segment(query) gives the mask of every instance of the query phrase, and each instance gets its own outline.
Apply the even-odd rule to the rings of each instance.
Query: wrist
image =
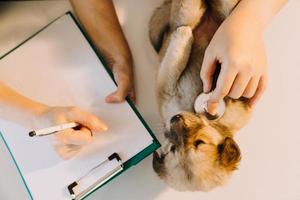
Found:
[[[49,110],[50,106],[40,103],[34,103],[31,107],[30,109],[31,113],[37,117],[38,117],[42,115],[48,110]]]
[[[130,53],[125,53],[127,54],[123,54],[115,56],[114,57],[114,62],[119,64],[124,65],[131,67],[133,63],[133,61],[132,57]]]
[[[241,0],[240,2],[229,16],[231,18],[238,18],[236,19],[244,22],[246,26],[248,25],[254,28],[256,28],[257,29],[253,31],[258,31],[263,32],[266,27],[274,15],[284,6],[287,1],[288,0]]]
[[[249,0],[251,1],[246,0],[242,0],[233,11],[225,21],[229,21],[227,22],[236,29],[245,30],[257,33],[261,33],[262,34],[267,24],[269,18],[270,18],[269,14],[266,14],[267,10],[263,13],[260,13],[261,9],[258,8],[257,3],[255,0]]]
[[[256,21],[252,19],[248,19],[247,17],[238,15],[239,14],[235,14],[235,15],[230,16],[225,20],[221,26],[221,29],[231,36],[231,37],[238,38],[242,37],[245,39],[246,37],[249,41],[252,38],[262,37],[263,35],[264,29],[262,25]]]
[[[101,52],[105,59],[107,63],[110,67],[114,67],[112,66],[116,64],[118,65],[129,66],[131,67],[133,65],[133,61],[132,56],[130,52],[131,51],[119,52],[109,51],[105,51],[100,49]]]

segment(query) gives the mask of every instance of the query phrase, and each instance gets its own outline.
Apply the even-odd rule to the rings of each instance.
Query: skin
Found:
[[[58,132],[55,136],[56,141],[55,148],[60,155],[64,158],[67,159],[79,151],[81,147],[93,141],[92,133],[100,133],[108,129],[107,125],[97,117],[76,107],[65,107],[49,106],[32,100],[18,93],[0,81],[0,107],[2,112],[0,112],[0,116],[4,118],[12,118],[14,119],[17,115],[18,117],[24,115],[29,117],[25,118],[31,120],[37,119],[37,123],[43,123],[43,125],[46,121],[48,126],[70,122],[77,122],[83,126],[78,130],[70,129]],[[13,114],[15,113],[10,111],[12,110],[16,111],[17,114]],[[5,112],[6,109],[10,112]]]
[[[132,56],[127,42],[125,38],[118,20],[112,0],[100,0],[102,1],[94,0],[71,0],[71,3],[80,21],[90,37],[97,48],[105,58],[112,70],[116,81],[118,85],[118,90],[107,96],[106,101],[110,103],[116,103],[124,101],[127,95],[133,100],[135,99],[133,77],[133,65]]]
[[[194,113],[193,104],[194,100],[203,90],[199,74],[204,52],[211,38],[219,26],[222,22],[235,6],[238,1],[234,0],[201,1],[199,6],[200,1],[182,0],[172,0],[171,4],[167,1],[154,11],[149,24],[149,33],[150,39],[154,47],[161,46],[161,49],[157,48],[161,59],[161,63],[158,69],[156,90],[159,108],[164,128],[163,130],[166,140],[165,144],[161,149],[160,153],[155,153],[153,159],[153,167],[157,174],[170,186],[177,190],[183,191],[185,190],[194,191],[198,190],[207,191],[223,184],[228,180],[233,171],[237,166],[240,160],[240,154],[238,146],[233,139],[233,135],[242,127],[246,124],[251,114],[251,111],[246,103],[242,99],[236,100],[229,98],[225,98],[226,108],[225,113],[219,118],[212,120],[208,117],[206,113]],[[160,41],[159,36],[164,38],[162,45],[157,45]],[[166,24],[173,28],[175,30],[165,28]],[[171,19],[169,18],[168,9],[171,9]],[[192,8],[196,8],[193,13]],[[214,4],[210,2],[218,2]]]
[[[106,98],[106,102],[111,103],[116,103],[123,102],[128,95],[133,101],[135,100],[133,78],[133,72],[132,68],[133,64],[131,53],[119,23],[113,4],[112,0],[103,0],[99,1],[93,0],[71,0],[71,3],[80,21],[97,48],[105,58],[112,70],[118,86],[117,90],[110,94]],[[9,111],[13,109],[19,114],[23,114],[30,115],[30,118],[37,119],[41,122],[47,121],[49,126],[70,122],[76,122],[82,125],[81,130],[68,129],[55,134],[56,141],[55,148],[60,155],[67,160],[79,151],[81,147],[89,143],[93,140],[92,133],[97,133],[102,132],[108,129],[105,123],[95,116],[76,107],[52,107],[32,100],[20,94],[0,81],[0,108],[8,108]],[[6,113],[0,113],[0,115],[4,114],[2,117],[14,118],[14,116],[7,116],[14,112],[8,112]]]
[[[205,53],[204,60],[201,73],[201,77],[204,83],[204,91],[207,92],[211,90],[212,75],[216,67],[217,62],[221,63],[221,73],[218,79],[216,88],[208,103],[208,112],[214,114],[220,100],[227,96],[234,98],[238,98],[242,96],[250,98],[250,105],[254,105],[264,91],[267,80],[267,65],[262,36],[263,30],[270,20],[284,4],[287,0],[242,0],[234,11],[224,22],[217,31]],[[99,1],[95,0],[71,0],[72,5],[80,21],[97,48],[101,51],[113,72],[119,89],[105,97],[108,103],[113,103],[122,102],[128,95],[131,99],[135,100],[133,78],[133,62],[129,47],[120,26],[113,4],[111,0],[103,0]],[[68,130],[60,132],[56,137],[58,142],[57,149],[59,153],[67,158],[70,156],[66,154],[73,145],[77,147],[90,142],[92,139],[91,132],[106,131],[107,125],[95,116],[91,114],[74,107],[51,107],[41,103],[32,100],[19,94],[4,84],[0,82],[0,100],[1,106],[15,108],[21,113],[28,113],[37,118],[46,118],[54,124],[69,122],[74,121],[82,124],[81,130]]]
[[[208,112],[214,116],[220,100],[227,96],[236,99],[243,97],[249,98],[249,105],[254,106],[262,95],[266,87],[268,78],[267,69],[267,62],[265,49],[263,39],[263,33],[265,28],[272,18],[288,0],[242,0],[228,17],[221,25],[216,32],[206,50],[200,74],[204,87],[204,92],[208,93],[212,88],[212,83],[213,75],[215,71],[217,63],[221,63],[221,71],[218,78],[216,87],[213,91],[208,103]]]

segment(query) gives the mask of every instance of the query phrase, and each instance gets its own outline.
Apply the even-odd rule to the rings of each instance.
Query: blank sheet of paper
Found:
[[[9,54],[0,61],[0,79],[20,93],[37,101],[56,106],[69,106],[74,105],[96,114],[108,124],[109,130],[102,134],[95,134],[95,142],[85,147],[75,158],[65,161],[58,156],[53,147],[53,136],[34,138],[29,138],[28,133],[32,127],[25,127],[12,121],[0,119],[0,129],[20,169],[34,199],[53,200],[70,199],[66,186],[84,174],[112,153],[117,151],[123,161],[126,161],[151,144],[153,139],[127,102],[119,104],[105,104],[105,96],[114,91],[116,87],[104,68],[102,64],[70,16],[66,15],[59,19]],[[43,123],[38,125],[43,127]]]

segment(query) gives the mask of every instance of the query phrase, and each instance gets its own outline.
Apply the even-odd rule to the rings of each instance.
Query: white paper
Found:
[[[34,199],[50,200],[70,199],[66,186],[81,176],[92,167],[98,164],[113,152],[117,152],[124,162],[152,143],[152,138],[134,112],[127,103],[117,104],[106,104],[104,100],[106,95],[114,91],[116,87],[96,55],[70,16],[66,15],[62,17],[0,61],[0,79],[20,93],[33,99],[51,105],[67,106],[76,105],[99,116],[109,125],[109,130],[102,134],[96,134],[96,140],[90,145],[86,147],[73,159],[65,161],[59,157],[52,146],[52,137],[45,137],[31,138],[27,136],[30,129],[10,121],[0,119],[0,129],[20,169]]]

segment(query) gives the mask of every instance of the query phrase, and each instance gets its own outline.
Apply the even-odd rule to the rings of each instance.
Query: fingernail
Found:
[[[214,103],[208,103],[208,110],[207,110],[209,114],[214,115],[216,114],[217,106],[218,108],[218,103],[212,102]]]
[[[207,83],[206,85],[203,81],[203,92],[206,93],[207,93]]]
[[[208,85],[205,85],[204,92],[206,94],[208,94],[210,91]]]

